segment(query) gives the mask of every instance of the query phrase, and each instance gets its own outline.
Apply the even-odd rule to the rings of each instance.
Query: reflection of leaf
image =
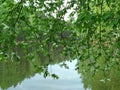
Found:
[[[67,69],[68,69],[70,68],[66,65],[68,64],[63,63],[59,66],[66,68]]]
[[[34,67],[38,69],[36,70],[40,73],[42,73],[44,70],[44,68],[35,64]]]
[[[59,79],[59,77],[55,74],[50,75],[55,79]]]
[[[49,74],[50,73],[46,70],[44,73],[43,77],[44,76],[45,79]]]

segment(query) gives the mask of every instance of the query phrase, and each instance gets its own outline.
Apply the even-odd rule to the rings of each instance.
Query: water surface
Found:
[[[39,89],[44,90],[49,90],[47,89],[52,90],[84,90],[83,84],[79,74],[78,74],[76,70],[75,72],[75,66],[77,61],[75,60],[74,60],[71,62],[67,61],[63,63],[68,64],[66,65],[70,68],[69,69],[63,68],[65,67],[60,67],[60,64],[63,64],[61,63],[53,65],[49,65],[48,67],[48,71],[51,73],[54,73],[58,75],[59,77],[59,79],[58,80],[54,79],[51,77],[44,78],[43,75],[42,75],[38,73],[37,73],[33,76],[29,78],[25,78],[23,81],[19,82],[16,86],[12,85],[6,89],[9,90],[41,90]],[[13,78],[16,79],[18,78]]]

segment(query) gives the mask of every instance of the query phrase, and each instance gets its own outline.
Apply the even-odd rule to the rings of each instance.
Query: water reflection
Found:
[[[96,68],[93,68],[93,65],[88,66],[87,64],[88,62],[87,61],[81,62],[80,61],[76,59],[74,60],[70,60],[70,58],[66,56],[62,56],[58,53],[54,52],[55,53],[51,53],[51,56],[47,56],[41,53],[40,53],[36,55],[37,52],[29,52],[30,56],[36,56],[31,59],[32,60],[26,58],[24,55],[24,51],[20,50],[22,49],[17,48],[17,53],[20,57],[21,59],[17,61],[12,60],[4,61],[0,61],[0,90],[41,90],[39,89],[46,90],[90,90],[119,90],[120,88],[119,83],[120,85],[120,77],[119,66],[115,65],[114,64],[112,68],[105,68],[107,64],[105,63],[100,63],[100,67],[99,69],[96,65]],[[57,80],[53,79],[56,78],[57,76],[61,77]],[[52,76],[53,74],[53,78]]]
[[[15,64],[10,64],[6,63],[7,67],[6,68],[2,62],[3,67],[4,66],[4,69],[0,71],[3,73],[0,73],[1,78],[0,79],[1,82],[0,85],[2,89],[13,90],[38,90],[40,89],[45,90],[49,90],[47,89],[52,90],[83,90],[83,85],[81,79],[80,79],[78,74],[77,73],[74,69],[75,69],[75,66],[77,61],[75,60],[74,60],[71,62],[68,61],[64,62],[64,63],[68,65],[69,69],[64,68],[66,67],[61,67],[61,64],[63,64],[63,62],[60,63],[59,64],[51,65],[48,66],[48,70],[50,73],[54,73],[58,75],[61,78],[57,80],[56,80],[50,77],[48,77],[45,79],[40,73],[36,72],[36,69],[34,68],[29,64],[30,65],[26,64],[24,64],[29,62],[23,62],[25,63],[23,64],[21,63],[17,64],[13,63]],[[22,67],[22,71],[20,68],[21,71],[19,71],[20,65],[23,65]]]
[[[96,68],[94,71],[93,66],[88,66],[84,65],[83,67],[83,65],[79,63],[79,67],[78,71],[81,75],[82,81],[84,84],[84,89],[87,90],[85,89],[96,90],[120,90],[120,76],[119,65],[114,65],[114,66],[109,68],[109,67],[105,69],[106,63],[102,63],[101,67],[100,68]]]
[[[18,62],[14,62],[8,61],[10,62],[0,62],[0,87],[3,89],[7,89],[7,88],[12,86],[15,87],[22,82],[25,78],[29,78],[35,75],[36,71],[33,67],[34,66],[29,65],[31,64],[26,61]]]

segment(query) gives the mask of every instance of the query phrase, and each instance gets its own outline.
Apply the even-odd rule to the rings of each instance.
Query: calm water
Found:
[[[60,67],[60,65],[61,63],[53,65],[49,65],[48,67],[48,71],[51,73],[54,73],[58,75],[60,77],[58,78],[60,79],[56,80],[50,77],[47,77],[46,79],[43,77],[44,76],[37,73],[31,77],[29,78],[25,78],[24,80],[17,83],[16,84],[15,86],[15,79],[19,79],[20,77],[15,78],[13,77],[8,75],[6,79],[6,77],[3,76],[2,78],[5,78],[2,80],[3,82],[0,82],[1,85],[2,85],[2,83],[5,83],[3,84],[8,83],[11,82],[11,86],[6,87],[7,90],[84,90],[83,84],[79,74],[73,69],[75,69],[75,65],[77,61],[75,60],[71,61],[73,62],[66,61],[65,63],[68,65],[69,69],[63,68],[65,67]],[[9,79],[10,80],[10,78],[13,78],[12,81],[11,81],[6,80],[8,79],[9,76]],[[5,86],[2,86],[1,87],[2,88],[4,87],[5,89]],[[11,69],[9,68],[4,68],[7,69]],[[1,70],[0,70],[1,73],[3,71]],[[15,73],[17,73],[16,71]],[[9,82],[6,82],[7,81]]]
[[[120,72],[114,68],[110,70],[107,74],[104,72],[98,71],[98,73],[94,76],[91,75],[91,71],[88,71],[79,73],[79,70],[75,70],[76,66],[76,65],[78,62],[78,60],[61,60],[64,58],[58,59],[53,59],[56,61],[50,61],[46,58],[42,57],[42,60],[37,60],[37,59],[32,61],[26,60],[23,59],[22,61],[18,62],[11,61],[5,62],[0,62],[0,90],[120,90]],[[50,73],[48,74],[55,74],[59,76],[59,79],[54,79],[53,77],[49,76],[48,75],[45,79],[44,77],[46,70]],[[82,66],[84,67],[80,67],[80,70],[85,70],[86,66]],[[43,69],[36,67],[37,66],[42,66]],[[68,68],[69,66],[69,70]]]

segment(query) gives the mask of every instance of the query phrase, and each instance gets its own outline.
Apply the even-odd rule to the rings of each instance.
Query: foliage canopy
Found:
[[[51,56],[51,52],[55,49],[62,48],[61,54],[70,55],[71,59],[76,58],[78,59],[78,67],[83,65],[79,65],[79,60],[83,62],[86,61],[85,65],[89,66],[92,68],[94,67],[95,70],[105,63],[104,67],[111,67],[115,65],[119,65],[120,64],[119,60],[120,56],[119,54],[120,50],[120,14],[120,4],[119,0],[1,0],[0,3],[0,60],[6,61],[14,58],[18,60],[20,59],[19,53],[15,50],[19,47],[23,49],[24,49],[24,54],[26,58],[27,59],[31,60],[39,56],[33,54],[37,54],[42,51],[45,55]],[[65,18],[67,14],[69,14],[69,18],[66,22]],[[103,68],[106,70],[108,69]]]

